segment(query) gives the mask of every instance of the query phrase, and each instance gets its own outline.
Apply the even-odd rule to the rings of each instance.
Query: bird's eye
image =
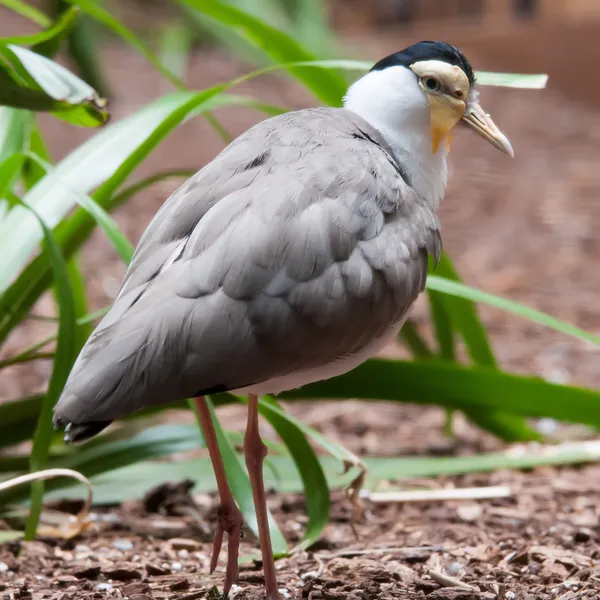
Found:
[[[440,88],[440,83],[436,78],[432,77],[426,77],[423,81],[424,87],[425,87],[427,91],[435,92],[439,90]]]

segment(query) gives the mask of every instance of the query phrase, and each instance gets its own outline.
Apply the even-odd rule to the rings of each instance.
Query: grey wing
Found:
[[[180,189],[161,209],[143,235],[117,300],[86,345],[76,363],[56,410],[56,421],[90,422],[112,420],[148,405],[172,401],[197,394],[242,388],[294,373],[309,370],[360,351],[400,321],[425,284],[428,253],[437,258],[441,250],[438,221],[429,205],[407,186],[383,141],[367,124],[342,109],[312,109],[271,119],[250,130]]]

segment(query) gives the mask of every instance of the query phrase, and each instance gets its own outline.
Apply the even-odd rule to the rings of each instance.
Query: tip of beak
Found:
[[[502,134],[496,136],[495,143],[496,147],[504,153],[513,158],[515,157],[514,151],[512,146],[510,142],[507,137]]]

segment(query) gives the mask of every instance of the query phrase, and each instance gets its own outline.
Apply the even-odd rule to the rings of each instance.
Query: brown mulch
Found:
[[[481,600],[591,600],[600,596],[598,505],[597,496],[600,465],[578,469],[539,469],[532,473],[501,473],[442,478],[410,484],[443,488],[509,484],[515,495],[502,500],[367,505],[366,520],[358,526],[359,540],[351,533],[349,505],[342,493],[334,493],[331,521],[317,547],[277,561],[280,585],[284,598],[308,598],[314,600],[370,599]],[[0,547],[0,598],[64,600],[95,598],[129,598],[133,600],[186,600],[215,598],[213,588],[222,585],[224,560],[212,576],[207,575],[211,543],[193,519],[145,513],[141,504],[132,503],[96,516],[94,529],[67,543],[50,540],[10,543]],[[305,520],[303,500],[296,496],[272,495],[269,502],[290,544],[299,542]],[[263,599],[261,561],[255,559],[241,566],[240,581],[229,597],[241,599]],[[216,498],[199,497],[202,516],[214,525]],[[248,533],[242,543],[242,555],[256,555],[256,542]],[[177,521],[187,535],[169,536]]]

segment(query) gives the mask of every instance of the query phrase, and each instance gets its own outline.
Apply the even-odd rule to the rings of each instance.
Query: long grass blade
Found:
[[[550,417],[558,420],[600,426],[600,393],[592,390],[550,383],[538,378],[513,375],[488,367],[464,367],[444,361],[417,361],[413,362],[372,359],[345,375],[280,394],[285,399],[336,399],[355,398],[427,404],[463,410],[496,410],[526,417]]]
[[[28,206],[38,220],[43,232],[47,252],[52,265],[59,304],[59,332],[53,370],[34,436],[29,468],[32,472],[41,470],[45,467],[53,435],[52,418],[52,410],[63,388],[75,358],[76,348],[76,312],[67,267],[54,237],[42,219],[32,208]],[[31,493],[31,508],[25,531],[25,538],[29,540],[34,539],[41,511],[43,495],[43,484],[39,481],[32,484]]]
[[[429,276],[427,282],[427,288],[460,298],[466,299],[471,301],[485,304],[515,315],[591,344],[595,346],[600,345],[600,337],[599,337],[542,312],[521,304],[468,286],[442,277],[434,276]]]
[[[20,0],[0,0],[0,5],[2,5],[16,13],[26,18],[42,27],[50,27],[53,21],[43,12],[27,3]]]
[[[236,7],[214,0],[177,0],[179,4],[195,9],[218,22],[227,25],[230,30],[259,48],[273,60],[279,63],[289,63],[280,66],[286,68],[321,100],[327,104],[334,106],[339,106],[346,91],[347,85],[343,77],[333,71],[310,69],[304,69],[300,62],[311,62],[315,57],[299,43],[291,37],[260,19]],[[289,65],[294,61],[297,65]]]

